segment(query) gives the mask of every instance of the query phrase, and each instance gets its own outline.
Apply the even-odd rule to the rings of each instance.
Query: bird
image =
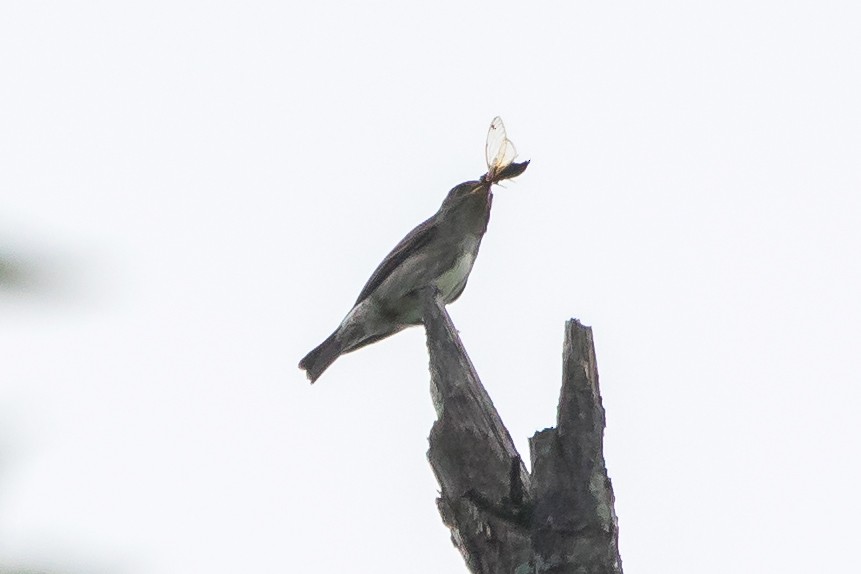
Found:
[[[455,301],[463,292],[488,225],[492,201],[492,185],[523,174],[530,161],[515,163],[516,151],[508,138],[500,118],[496,117],[491,124],[485,151],[489,171],[478,179],[461,183],[450,190],[436,213],[409,232],[381,262],[364,286],[351,309],[335,331],[301,360],[299,366],[313,384],[338,357],[388,337],[408,327],[422,323],[420,294],[427,286],[435,289],[446,305]]]

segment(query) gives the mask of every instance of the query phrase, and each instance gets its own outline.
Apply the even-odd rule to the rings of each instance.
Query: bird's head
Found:
[[[441,209],[451,209],[465,203],[483,203],[490,194],[492,185],[515,177],[523,173],[529,164],[529,161],[517,163],[511,163],[497,170],[492,170],[485,174],[478,180],[461,183],[450,190],[443,203]]]
[[[451,189],[442,204],[437,214],[438,219],[459,229],[470,229],[479,235],[484,233],[489,216],[492,198],[490,183],[483,180],[464,182]]]
[[[472,202],[477,199],[485,197],[490,190],[490,184],[482,179],[477,181],[468,181],[460,184],[451,189],[443,202],[442,209],[453,208],[465,202]]]
[[[518,163],[511,163],[498,169],[493,169],[476,181],[468,181],[460,184],[451,189],[440,207],[439,214],[448,222],[458,227],[464,226],[474,230],[478,235],[483,234],[486,228],[492,201],[492,185],[501,181],[513,178],[524,172],[529,163],[529,161]]]

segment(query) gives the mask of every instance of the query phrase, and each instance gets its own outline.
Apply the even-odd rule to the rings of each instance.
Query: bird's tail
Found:
[[[320,376],[342,353],[341,346],[336,337],[337,331],[331,335],[322,343],[307,354],[299,363],[299,368],[304,369],[309,380],[313,384]]]

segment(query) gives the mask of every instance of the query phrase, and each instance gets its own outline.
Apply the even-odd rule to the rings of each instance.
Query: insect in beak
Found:
[[[511,141],[507,138],[507,134],[501,118],[498,116],[493,119],[488,132],[485,151],[488,170],[484,180],[492,184],[504,178],[500,177],[513,162],[517,155],[516,149]]]

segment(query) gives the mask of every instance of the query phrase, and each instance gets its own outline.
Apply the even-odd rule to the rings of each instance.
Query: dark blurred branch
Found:
[[[604,414],[599,395],[591,330],[573,319],[566,324],[565,371],[558,413],[558,428],[539,432],[530,440],[533,472],[529,476],[510,437],[470,361],[442,302],[433,293],[425,297],[424,314],[430,360],[431,390],[437,417],[430,434],[428,458],[442,490],[437,503],[444,523],[451,529],[453,543],[462,553],[470,570],[476,574],[511,574],[622,573],[617,544],[617,530],[611,485],[606,473],[602,451]]]

